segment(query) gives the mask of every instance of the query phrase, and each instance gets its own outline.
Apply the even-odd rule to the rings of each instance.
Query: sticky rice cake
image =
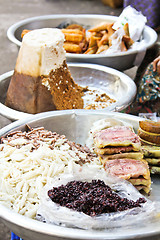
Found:
[[[144,160],[131,159],[129,158],[120,159],[116,158],[118,159],[113,159],[109,161],[106,161],[104,165],[105,170],[110,174],[129,181],[130,182],[139,190],[143,190],[142,189],[147,193],[149,193],[151,184],[150,173],[148,165],[146,161]]]
[[[107,154],[105,155],[116,154],[126,152],[130,152],[134,150],[133,146],[117,146],[115,147],[111,147],[99,148],[95,147],[95,152],[98,154]]]
[[[160,147],[156,146],[146,145],[142,145],[142,149],[144,156],[144,157],[149,158],[151,157],[156,158],[160,158]]]
[[[132,146],[133,148],[133,150],[138,151],[140,150],[141,144],[138,136],[132,131],[130,127],[124,126],[114,126],[116,127],[111,127],[100,131],[95,133],[94,138],[93,136],[95,146],[98,148],[103,149],[107,147],[111,147],[124,146],[122,147],[128,146]]]
[[[142,145],[142,150],[144,157],[144,159],[148,162],[151,175],[152,174],[158,174],[159,176],[160,172],[160,147],[151,145]]]
[[[126,126],[116,126],[101,130],[95,133],[93,137],[94,143],[94,150],[95,152],[99,157],[103,164],[106,160],[120,158],[125,158],[127,157],[135,159],[142,159],[143,155],[140,150],[141,150],[141,143],[138,136],[136,135],[130,127]]]
[[[114,159],[122,159],[126,158],[133,159],[142,160],[143,158],[143,153],[141,152],[127,152],[123,153],[108,155],[102,155],[104,154],[98,155],[101,162],[104,164],[106,161]]]
[[[16,63],[15,69],[7,92],[6,105],[14,109],[25,112],[30,113],[35,113],[52,110],[61,109],[83,108],[82,89],[74,82],[66,63],[66,58],[65,51],[63,48],[64,40],[64,36],[60,29],[47,28],[39,29],[28,32],[23,38],[22,44],[20,49]]]
[[[105,169],[108,173],[113,175],[124,179],[129,181],[139,190],[144,190],[147,194],[150,190],[151,182],[149,168],[148,164],[143,158],[143,154],[141,150],[141,143],[139,138],[137,134],[135,134],[132,128],[127,126],[115,126],[96,132],[93,137],[95,146],[94,150],[98,156],[103,165]]]

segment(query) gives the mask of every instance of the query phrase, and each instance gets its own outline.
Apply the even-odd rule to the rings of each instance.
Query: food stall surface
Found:
[[[69,1],[62,0],[56,1],[58,0],[40,0],[42,1],[34,0],[27,0],[29,1],[21,0],[22,1],[16,0],[13,1],[7,0],[1,1],[0,16],[0,23],[1,21],[0,30],[0,49],[1,53],[0,68],[0,74],[2,74],[13,69],[15,65],[16,59],[18,53],[18,49],[16,45],[9,41],[7,37],[7,31],[10,26],[15,23],[26,18],[43,15],[54,14],[103,14],[115,16],[119,16],[122,11],[122,8],[112,8],[103,4],[101,0],[67,0]],[[9,229],[0,221],[0,239],[7,240],[11,239],[11,234]],[[134,67],[125,71],[125,73],[133,79],[135,78],[137,67]],[[0,115],[0,129],[10,123],[12,121]],[[160,240],[160,237],[156,236],[151,238],[153,239]],[[157,39],[160,39],[159,35]]]

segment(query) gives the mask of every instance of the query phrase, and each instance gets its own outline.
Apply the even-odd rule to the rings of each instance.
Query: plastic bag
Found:
[[[75,211],[66,207],[62,207],[55,203],[51,201],[47,194],[48,190],[52,189],[53,187],[57,187],[63,184],[64,185],[73,180],[82,181],[87,181],[89,182],[94,179],[98,179],[102,180],[109,186],[114,190],[118,191],[118,193],[121,197],[136,201],[138,199],[144,196],[137,191],[135,187],[130,183],[124,180],[107,175],[104,169],[93,168],[84,166],[86,167],[76,167],[72,173],[67,173],[55,178],[51,184],[45,187],[41,197],[41,203],[39,208],[37,212],[37,219],[44,222],[50,223],[67,227],[75,227],[83,229],[103,229],[117,227],[126,227],[130,226],[134,227],[145,224],[149,220],[154,218],[160,211],[160,207],[159,203],[152,202],[146,198],[146,202],[142,206],[119,212],[110,213],[102,214],[98,216],[92,217],[84,213]]]
[[[129,30],[130,36],[134,42],[140,40],[142,33],[144,29],[145,25],[147,21],[147,18],[140,12],[139,12],[135,9],[130,6],[126,7],[118,18],[118,19],[113,26],[113,29],[117,30],[118,29],[122,27],[127,23],[129,24]]]

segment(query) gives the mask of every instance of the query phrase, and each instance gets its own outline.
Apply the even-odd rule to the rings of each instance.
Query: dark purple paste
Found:
[[[139,198],[137,201],[129,200],[126,198],[122,198],[107,185],[103,181],[99,180],[92,180],[92,182],[88,182],[74,181],[69,182],[65,185],[62,185],[58,187],[54,187],[54,188],[48,191],[48,195],[52,201],[60,205],[77,211],[82,212],[90,216],[94,216],[99,215],[104,213],[108,213],[122,211],[133,208],[141,206],[141,203],[145,203],[147,201],[143,198]]]

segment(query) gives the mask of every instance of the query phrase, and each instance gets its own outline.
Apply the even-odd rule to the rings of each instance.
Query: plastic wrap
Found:
[[[159,203],[152,202],[146,198],[146,202],[139,207],[119,212],[103,214],[95,217],[92,217],[83,213],[72,210],[66,207],[62,207],[52,201],[48,196],[48,190],[52,189],[53,187],[57,187],[63,184],[64,185],[73,180],[80,181],[87,181],[89,182],[93,179],[98,179],[102,180],[114,190],[118,191],[118,193],[121,197],[136,201],[138,199],[144,196],[137,191],[129,182],[112,177],[106,174],[105,170],[86,167],[76,167],[72,174],[67,173],[63,174],[57,178],[55,178],[51,184],[45,187],[41,197],[41,203],[39,208],[37,212],[37,219],[45,222],[63,226],[68,227],[74,227],[84,229],[102,229],[118,227],[123,227],[135,225],[139,224],[143,224],[147,221],[154,218],[160,211],[160,207]]]

